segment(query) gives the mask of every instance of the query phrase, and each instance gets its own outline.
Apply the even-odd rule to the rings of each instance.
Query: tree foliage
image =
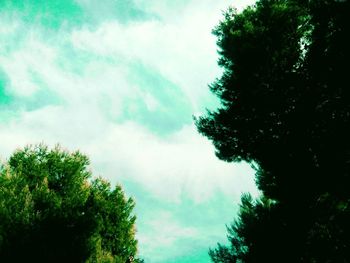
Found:
[[[349,181],[350,161],[350,100],[348,72],[350,40],[350,10],[349,1],[321,0],[300,1],[296,0],[261,0],[239,13],[231,7],[226,11],[224,18],[214,30],[219,48],[219,64],[224,70],[223,75],[209,87],[220,99],[223,106],[197,119],[198,130],[214,142],[218,158],[227,161],[245,161],[258,163],[256,182],[263,195],[262,200],[248,202],[244,197],[239,217],[230,229],[231,247],[220,246],[210,253],[214,262],[350,262],[350,202]]]
[[[120,185],[112,189],[110,183],[100,178],[96,179],[91,178],[91,173],[88,169],[89,161],[87,157],[79,152],[70,153],[58,147],[51,150],[41,144],[16,151],[1,168],[0,173],[0,261],[5,262],[108,262],[123,263],[128,262],[129,256],[135,256],[137,243],[135,239],[135,217],[132,213],[135,201],[126,198]]]

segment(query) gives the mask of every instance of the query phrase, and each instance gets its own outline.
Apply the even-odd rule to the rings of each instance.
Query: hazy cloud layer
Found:
[[[55,5],[48,1],[36,6],[36,1],[5,1],[0,10],[0,138],[0,156],[5,159],[18,147],[41,142],[51,145],[58,143],[71,150],[79,149],[91,158],[91,168],[95,174],[105,176],[114,183],[123,183],[128,195],[134,196],[137,202],[138,230],[140,253],[149,262],[208,262],[207,249],[225,237],[225,223],[229,223],[234,215],[239,196],[244,191],[256,192],[253,180],[253,172],[247,164],[230,164],[217,160],[211,143],[197,133],[193,124],[192,115],[203,112],[205,107],[214,107],[217,103],[206,86],[221,74],[216,64],[217,57],[215,39],[209,32],[221,17],[221,11],[229,5],[229,1],[158,1],[117,1],[67,0]],[[250,1],[241,1],[236,5],[241,6]]]

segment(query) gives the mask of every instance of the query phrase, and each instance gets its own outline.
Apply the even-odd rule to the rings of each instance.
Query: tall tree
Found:
[[[349,55],[350,11],[349,1],[293,0],[262,0],[240,13],[231,7],[214,31],[219,48],[219,64],[224,70],[224,74],[209,87],[221,99],[222,107],[197,119],[198,130],[214,142],[217,157],[226,161],[246,161],[257,163],[256,182],[264,197],[271,203],[268,208],[253,202],[249,213],[242,212],[234,225],[230,253],[237,256],[241,253],[245,255],[243,262],[320,262],[350,262],[349,248],[350,193],[348,189],[350,181],[350,98],[348,72]],[[213,262],[224,262],[220,256],[226,248],[222,246],[220,250],[211,251]],[[253,232],[239,232],[246,228]],[[255,213],[256,209],[265,213]],[[255,233],[252,239],[249,233]],[[234,248],[238,244],[241,250]],[[267,242],[260,242],[263,237]]]
[[[91,173],[88,169],[89,161],[86,156],[78,152],[69,153],[58,147],[50,150],[45,146],[39,145],[16,151],[1,168],[0,173],[0,261],[5,262],[106,262],[125,263],[130,256],[135,256],[137,242],[135,238],[135,217],[132,213],[135,201],[126,198],[120,186],[116,186],[113,190],[108,182],[101,179],[91,179]]]

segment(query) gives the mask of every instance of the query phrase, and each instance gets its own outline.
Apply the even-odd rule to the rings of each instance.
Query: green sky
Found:
[[[79,149],[91,158],[91,168],[93,172],[123,185],[128,195],[136,198],[137,230],[140,256],[150,263],[165,262],[209,262],[208,249],[225,240],[226,232],[225,225],[233,220],[240,194],[246,191],[256,192],[253,179],[253,172],[247,164],[229,164],[218,160],[210,143],[196,132],[192,117],[216,106],[217,102],[206,86],[221,74],[216,64],[217,58],[215,39],[210,32],[221,17],[222,11],[231,4],[240,8],[254,1],[202,0],[49,0],[0,0],[0,129],[0,156],[5,159],[18,147],[43,142],[51,146],[58,143],[70,150]]]

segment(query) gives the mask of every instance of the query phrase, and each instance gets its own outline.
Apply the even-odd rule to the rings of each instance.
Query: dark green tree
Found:
[[[135,217],[132,213],[135,201],[126,198],[121,187],[117,185],[113,190],[108,182],[101,179],[91,179],[91,173],[88,169],[89,161],[86,156],[78,152],[71,153],[63,150],[59,147],[50,150],[42,145],[26,147],[22,150],[17,150],[1,168],[0,173],[0,262],[98,262],[123,263],[127,262],[130,256],[135,257],[137,246],[135,238]]]
[[[197,119],[198,130],[214,142],[218,158],[227,161],[247,161],[257,164],[256,182],[263,195],[262,199],[268,201],[268,206],[262,201],[243,202],[240,214],[230,230],[231,247],[220,246],[210,253],[214,262],[350,262],[350,193],[349,189],[350,177],[350,97],[348,72],[349,66],[350,5],[348,0],[312,0],[308,1],[290,0],[262,0],[240,13],[230,7],[226,12],[224,18],[214,30],[219,48],[219,64],[224,70],[223,75],[209,87],[220,99],[223,106]]]

